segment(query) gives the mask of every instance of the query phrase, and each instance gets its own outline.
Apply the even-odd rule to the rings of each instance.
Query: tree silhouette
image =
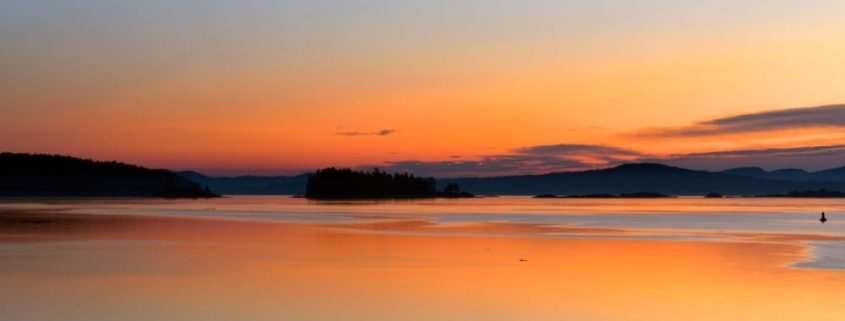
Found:
[[[218,196],[206,188],[188,179],[166,170],[155,170],[112,161],[103,162],[58,155],[11,153],[0,153],[0,195],[13,196],[133,196],[184,197],[194,198]]]
[[[376,168],[372,172],[356,171],[349,169],[339,169],[331,167],[319,170],[309,176],[306,186],[305,197],[315,199],[374,199],[397,198],[422,198],[445,197],[471,197],[471,194],[461,192],[459,187],[455,184],[450,184],[440,193],[436,188],[436,180],[432,178],[422,178],[406,173],[387,173]]]

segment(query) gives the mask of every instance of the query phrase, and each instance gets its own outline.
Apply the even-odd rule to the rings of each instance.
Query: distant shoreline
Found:
[[[533,196],[533,198],[556,198],[585,199],[583,198],[592,199],[602,199],[625,198],[672,198],[676,196],[653,192],[636,192],[634,193],[606,194],[577,194],[565,195],[545,194],[541,194]]]

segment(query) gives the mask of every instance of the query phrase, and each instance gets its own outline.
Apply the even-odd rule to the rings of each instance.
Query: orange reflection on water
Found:
[[[450,230],[469,233],[433,233],[415,223],[380,226],[381,230],[332,224],[243,222],[226,220],[90,216],[75,222],[27,229],[27,223],[5,224],[0,252],[0,306],[9,320],[237,320],[746,320],[843,320],[845,309],[839,302],[845,293],[843,272],[792,268],[788,266],[809,254],[800,244],[757,242],[712,242],[550,238],[528,233],[519,224],[487,223]]]

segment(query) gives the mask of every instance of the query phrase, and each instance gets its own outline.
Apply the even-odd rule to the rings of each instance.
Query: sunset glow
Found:
[[[23,0],[0,3],[0,37],[4,38],[0,59],[0,149],[5,151],[61,153],[103,160],[117,159],[150,167],[198,170],[214,174],[294,174],[325,166],[391,167],[397,162],[451,162],[484,163],[486,158],[513,154],[536,145],[590,145],[619,148],[643,154],[623,160],[656,159],[668,162],[680,155],[721,151],[838,145],[845,136],[842,126],[809,122],[754,131],[715,132],[702,137],[646,134],[732,116],[845,103],[845,21],[842,1],[744,1],[740,3],[691,1],[537,1],[524,2],[450,1],[246,1],[237,3],[188,1],[111,2],[87,1],[46,5]],[[546,171],[600,167],[620,162],[600,155],[570,153],[565,156],[582,161],[580,165],[556,165],[534,169]],[[813,169],[838,165],[816,157],[804,157],[790,161],[754,164],[769,168],[784,165]],[[693,168],[722,169],[722,164],[695,160]],[[480,170],[460,172],[469,175],[490,175],[502,172]]]
[[[0,317],[4,321],[146,321],[150,320],[439,321],[845,321],[845,83],[845,0],[237,0],[2,0],[0,6]]]

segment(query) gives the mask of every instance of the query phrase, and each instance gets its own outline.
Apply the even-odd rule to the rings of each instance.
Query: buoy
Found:
[[[821,214],[820,222],[824,224],[827,220],[825,216],[825,214],[823,211]]]

